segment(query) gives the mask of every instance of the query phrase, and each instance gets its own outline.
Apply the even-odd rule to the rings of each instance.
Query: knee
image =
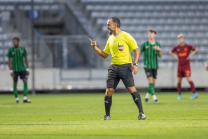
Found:
[[[114,92],[114,89],[112,88],[107,88],[106,91],[106,96],[112,96]]]
[[[23,79],[23,82],[27,82],[27,79]]]
[[[182,79],[178,79],[178,83],[181,83]]]
[[[190,82],[191,82],[191,78],[187,78],[187,81]]]
[[[136,92],[136,88],[133,86],[134,87],[129,87],[127,88],[128,90],[131,94],[135,92]]]
[[[191,81],[191,77],[189,76],[190,77],[186,77],[187,81],[190,82]]]

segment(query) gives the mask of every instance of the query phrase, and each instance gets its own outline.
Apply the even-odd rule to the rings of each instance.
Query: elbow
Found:
[[[107,58],[107,57],[103,55],[100,56],[105,59]]]
[[[109,56],[103,56],[104,60],[105,59]]]

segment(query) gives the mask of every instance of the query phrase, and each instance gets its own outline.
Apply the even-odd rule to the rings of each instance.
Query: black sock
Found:
[[[109,116],[110,116],[110,110],[112,102],[112,96],[106,96],[104,97],[105,107],[106,115]]]
[[[139,112],[142,112],[143,114],[143,111],[141,99],[140,95],[137,91],[131,94],[135,103],[137,106],[139,110]]]

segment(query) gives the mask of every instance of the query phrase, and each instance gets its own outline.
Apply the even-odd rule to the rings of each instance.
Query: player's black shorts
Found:
[[[152,77],[156,79],[157,77],[157,69],[153,69],[145,68],[144,67],[145,71],[147,77]]]
[[[20,72],[14,72],[14,77],[13,79],[16,83],[16,80],[17,82],[19,75],[21,79],[25,79],[26,78],[27,80],[28,76],[26,71],[22,71]]]
[[[108,76],[106,80],[107,88],[112,88],[116,89],[117,86],[120,80],[120,78],[123,82],[126,88],[128,87],[135,86],[134,83],[134,81],[132,73],[132,65],[130,64],[125,64],[121,65],[110,65],[108,71]]]

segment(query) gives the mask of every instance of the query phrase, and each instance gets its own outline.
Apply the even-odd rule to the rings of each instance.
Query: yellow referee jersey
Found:
[[[115,65],[120,65],[125,64],[132,63],[131,54],[131,50],[139,49],[136,41],[135,40],[129,33],[122,31],[121,33],[116,36],[112,35],[109,37],[106,45],[104,50],[103,50],[106,54],[110,54],[111,52],[112,57],[111,61],[112,61],[111,63]]]

